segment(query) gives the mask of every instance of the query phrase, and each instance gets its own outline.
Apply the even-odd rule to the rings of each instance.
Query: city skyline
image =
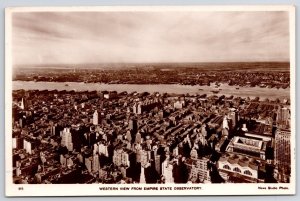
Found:
[[[289,61],[289,23],[288,12],[281,11],[263,12],[240,12],[236,11],[224,12],[176,12],[170,12],[39,12],[33,12],[29,13],[23,12],[14,13],[12,17],[12,49],[14,53],[13,66],[32,65],[42,66],[55,63],[60,64],[108,63],[141,63],[212,62],[230,62]],[[60,55],[69,55],[64,58]]]

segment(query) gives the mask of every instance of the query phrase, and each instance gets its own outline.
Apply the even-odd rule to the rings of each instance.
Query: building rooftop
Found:
[[[231,164],[237,164],[243,167],[248,167],[254,170],[258,170],[261,163],[261,162],[253,158],[244,156],[243,155],[233,154],[225,154],[221,156],[219,160],[221,162],[227,161],[228,162]]]

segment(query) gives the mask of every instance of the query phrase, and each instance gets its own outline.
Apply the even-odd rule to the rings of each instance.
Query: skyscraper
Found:
[[[126,151],[123,151],[121,158],[122,157],[121,161],[122,159],[122,163],[125,167],[129,167],[130,166],[129,155]]]
[[[148,151],[142,150],[141,157],[141,166],[146,167],[148,166],[151,159],[151,151]]]
[[[99,161],[99,155],[98,154],[94,154],[93,157],[92,166],[92,170],[95,172],[99,171],[100,166]]]
[[[129,122],[129,127],[131,134],[132,141],[137,139],[136,138],[136,137],[138,129],[138,123],[136,119],[130,119]]]
[[[278,127],[285,128],[289,129],[290,127],[290,120],[291,118],[290,109],[286,107],[282,107],[284,108],[279,108],[277,111],[277,117],[276,119]]]
[[[210,182],[210,178],[209,171],[207,164],[209,160],[210,159],[204,158],[200,158],[202,159],[194,159],[192,165],[190,176],[191,180],[194,181],[199,180],[201,182]]]
[[[141,171],[140,178],[140,182],[138,183],[146,183],[145,174],[144,168],[145,167],[141,166]]]
[[[24,139],[23,144],[23,146],[27,153],[32,154],[32,149],[33,149],[31,141],[29,140]]]
[[[85,158],[85,165],[88,171],[91,172],[92,172],[93,164],[92,166],[93,160],[93,158],[91,157],[87,158]]]
[[[202,127],[201,125],[201,133],[205,138],[207,135],[206,125],[204,123]]]
[[[275,150],[274,154],[275,156],[275,163],[278,173],[278,178],[279,182],[288,182],[290,174],[291,168],[291,155],[290,140],[291,132],[288,130],[278,129],[275,134]]]
[[[223,121],[222,128],[225,129],[229,130],[228,119],[227,121],[227,116],[224,116]]]
[[[137,120],[135,119],[131,119],[129,122],[129,129],[135,131],[137,130]]]
[[[231,119],[232,123],[232,127],[234,128],[235,127],[238,120],[238,117],[236,116],[238,116],[236,111],[232,111],[228,114],[228,118]]]
[[[25,105],[23,97],[20,104],[20,107],[23,111],[25,109]]]
[[[169,156],[167,156],[167,157],[163,163],[162,164],[162,173],[165,178],[165,183],[174,183],[173,172],[173,166],[169,159]]]
[[[61,154],[60,157],[60,162],[63,167],[66,167],[66,157],[65,159],[64,155]]]
[[[115,149],[113,155],[113,163],[117,166],[121,166],[122,164],[122,154],[123,150],[121,149]]]
[[[60,134],[60,135],[62,139],[61,140],[61,144],[67,147],[68,151],[73,151],[72,135],[70,131],[70,128],[64,128],[63,132],[62,130]]]
[[[93,125],[98,125],[99,124],[98,113],[96,109],[93,115]]]
[[[135,103],[132,108],[133,108],[133,113],[136,114],[137,112],[137,104]]]
[[[137,114],[142,114],[143,110],[142,112],[142,104],[140,102],[137,107]]]
[[[156,157],[154,159],[155,165],[155,169],[160,176],[161,172],[161,157],[162,156],[158,155],[153,156]]]
[[[199,141],[200,141],[202,145],[207,145],[207,141],[204,135],[202,134],[200,134],[199,137]]]
[[[198,154],[196,149],[194,148],[192,149],[190,154],[191,158],[196,159],[198,158]]]

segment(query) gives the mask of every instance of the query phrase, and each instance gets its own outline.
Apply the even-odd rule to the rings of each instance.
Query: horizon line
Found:
[[[204,64],[223,63],[290,63],[290,61],[286,61],[280,60],[282,61],[218,61],[214,62],[210,61],[206,62],[107,62],[87,63],[70,63],[66,64],[62,63],[58,63],[40,64],[20,64],[12,65],[12,67],[46,67],[53,66],[53,67],[57,66],[61,66],[65,65],[67,67],[73,66],[88,65],[108,65],[135,64]]]

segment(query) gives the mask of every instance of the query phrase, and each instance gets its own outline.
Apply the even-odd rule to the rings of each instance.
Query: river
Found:
[[[277,98],[282,99],[290,97],[290,88],[284,89],[271,88],[251,87],[246,86],[242,87],[232,86],[227,85],[229,84],[223,84],[217,89],[213,83],[211,86],[193,86],[189,85],[169,84],[161,84],[157,85],[145,84],[119,84],[89,83],[67,82],[45,82],[23,81],[14,81],[12,86],[13,90],[17,90],[21,89],[28,90],[61,90],[90,91],[96,90],[103,91],[114,91],[121,92],[125,91],[129,92],[147,92],[151,93],[156,92],[165,93],[188,94],[205,94],[210,95],[215,94],[211,91],[220,91],[215,95],[223,95],[230,96],[230,95],[242,97],[251,97],[249,98],[259,97],[263,99],[266,98],[273,100]]]

